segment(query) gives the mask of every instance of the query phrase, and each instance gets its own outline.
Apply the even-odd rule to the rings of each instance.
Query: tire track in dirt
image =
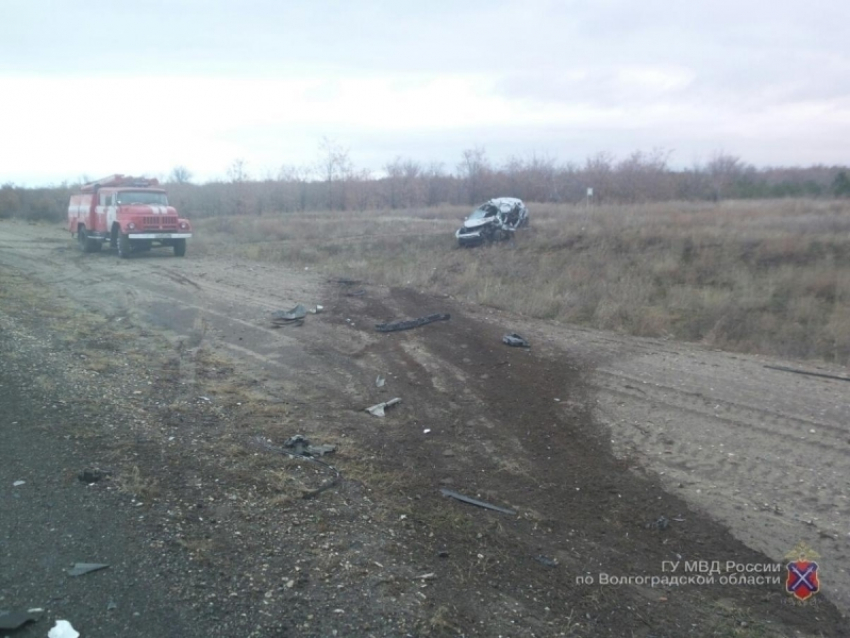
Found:
[[[668,489],[679,491],[691,503],[729,525],[734,535],[779,561],[798,541],[805,540],[822,555],[825,582],[830,582],[826,595],[846,609],[850,609],[850,543],[845,522],[850,519],[850,487],[845,471],[850,450],[850,411],[838,382],[807,379],[775,385],[776,376],[762,371],[753,374],[724,366],[722,375],[689,367],[661,370],[669,361],[640,354],[615,368],[609,363],[595,374],[599,419],[611,428],[619,455],[635,455],[649,469],[659,474]],[[741,356],[741,362],[752,370],[754,361]],[[643,373],[633,371],[643,365]]]

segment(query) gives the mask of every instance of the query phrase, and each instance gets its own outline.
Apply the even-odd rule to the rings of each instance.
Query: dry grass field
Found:
[[[223,253],[317,270],[330,276],[343,276],[388,285],[407,285],[541,318],[643,336],[658,336],[706,343],[724,349],[797,358],[820,359],[846,365],[850,356],[850,202],[819,200],[773,200],[602,206],[530,205],[532,225],[513,242],[472,249],[456,248],[453,233],[468,210],[462,206],[400,211],[333,212],[201,220],[192,250],[199,254]]]

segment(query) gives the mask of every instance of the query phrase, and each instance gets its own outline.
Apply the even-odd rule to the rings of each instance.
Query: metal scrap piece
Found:
[[[389,322],[375,325],[375,329],[380,332],[388,332],[406,330],[415,328],[438,321],[445,321],[450,319],[450,314],[443,314],[437,313],[414,319],[395,322]]]
[[[314,457],[304,454],[300,454],[290,449],[280,448],[274,446],[266,439],[262,437],[254,437],[253,442],[263,448],[270,451],[288,456],[301,458],[320,466],[332,472],[332,478],[321,485],[317,488],[307,491],[302,494],[301,498],[306,500],[314,498],[323,492],[339,484],[342,479],[342,475],[338,469],[327,463]]]
[[[37,621],[38,617],[32,614],[23,612],[10,612],[0,614],[0,630],[6,630],[13,631],[18,629],[28,623]]]
[[[306,307],[302,304],[295,305],[295,307],[288,311],[274,311],[271,316],[272,320],[275,324],[284,325],[292,323],[301,322],[306,317],[307,311]]]
[[[295,435],[284,442],[283,447],[298,455],[314,457],[334,452],[336,450],[336,446],[328,444],[318,445],[311,444],[310,440],[302,435]]]
[[[461,494],[452,490],[441,488],[441,493],[445,496],[473,505],[487,509],[510,515],[516,515],[516,511],[490,504]]]
[[[366,411],[375,416],[381,417],[385,416],[385,409],[389,407],[393,406],[401,402],[401,398],[394,398],[390,400],[366,408]]]
[[[529,348],[530,346],[529,342],[523,337],[516,333],[511,333],[503,337],[502,342],[507,345],[514,347],[520,347]]]
[[[76,577],[92,572],[101,570],[109,567],[109,564],[83,563],[76,563],[72,569],[68,570],[68,575]]]

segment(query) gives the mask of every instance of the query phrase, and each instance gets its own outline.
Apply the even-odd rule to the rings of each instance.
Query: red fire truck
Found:
[[[191,237],[191,227],[188,220],[179,218],[176,209],[168,205],[167,194],[156,179],[139,178],[121,175],[113,175],[82,186],[80,194],[71,196],[68,211],[68,223],[70,232],[77,237],[80,249],[86,253],[99,251],[106,241],[116,250],[121,258],[128,258],[132,252],[149,250],[155,246],[172,246],[175,255],[181,257],[185,255],[187,239]]]

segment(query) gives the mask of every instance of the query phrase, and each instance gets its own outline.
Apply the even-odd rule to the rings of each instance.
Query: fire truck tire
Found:
[[[88,253],[98,252],[101,248],[102,245],[99,239],[95,238],[89,238],[84,226],[78,230],[78,241],[81,252]]]
[[[174,256],[181,257],[185,256],[186,248],[186,239],[178,239],[174,241],[173,247],[174,251]]]
[[[131,248],[129,236],[127,234],[119,233],[117,241],[118,252],[118,256],[123,259],[129,258],[131,252]]]

